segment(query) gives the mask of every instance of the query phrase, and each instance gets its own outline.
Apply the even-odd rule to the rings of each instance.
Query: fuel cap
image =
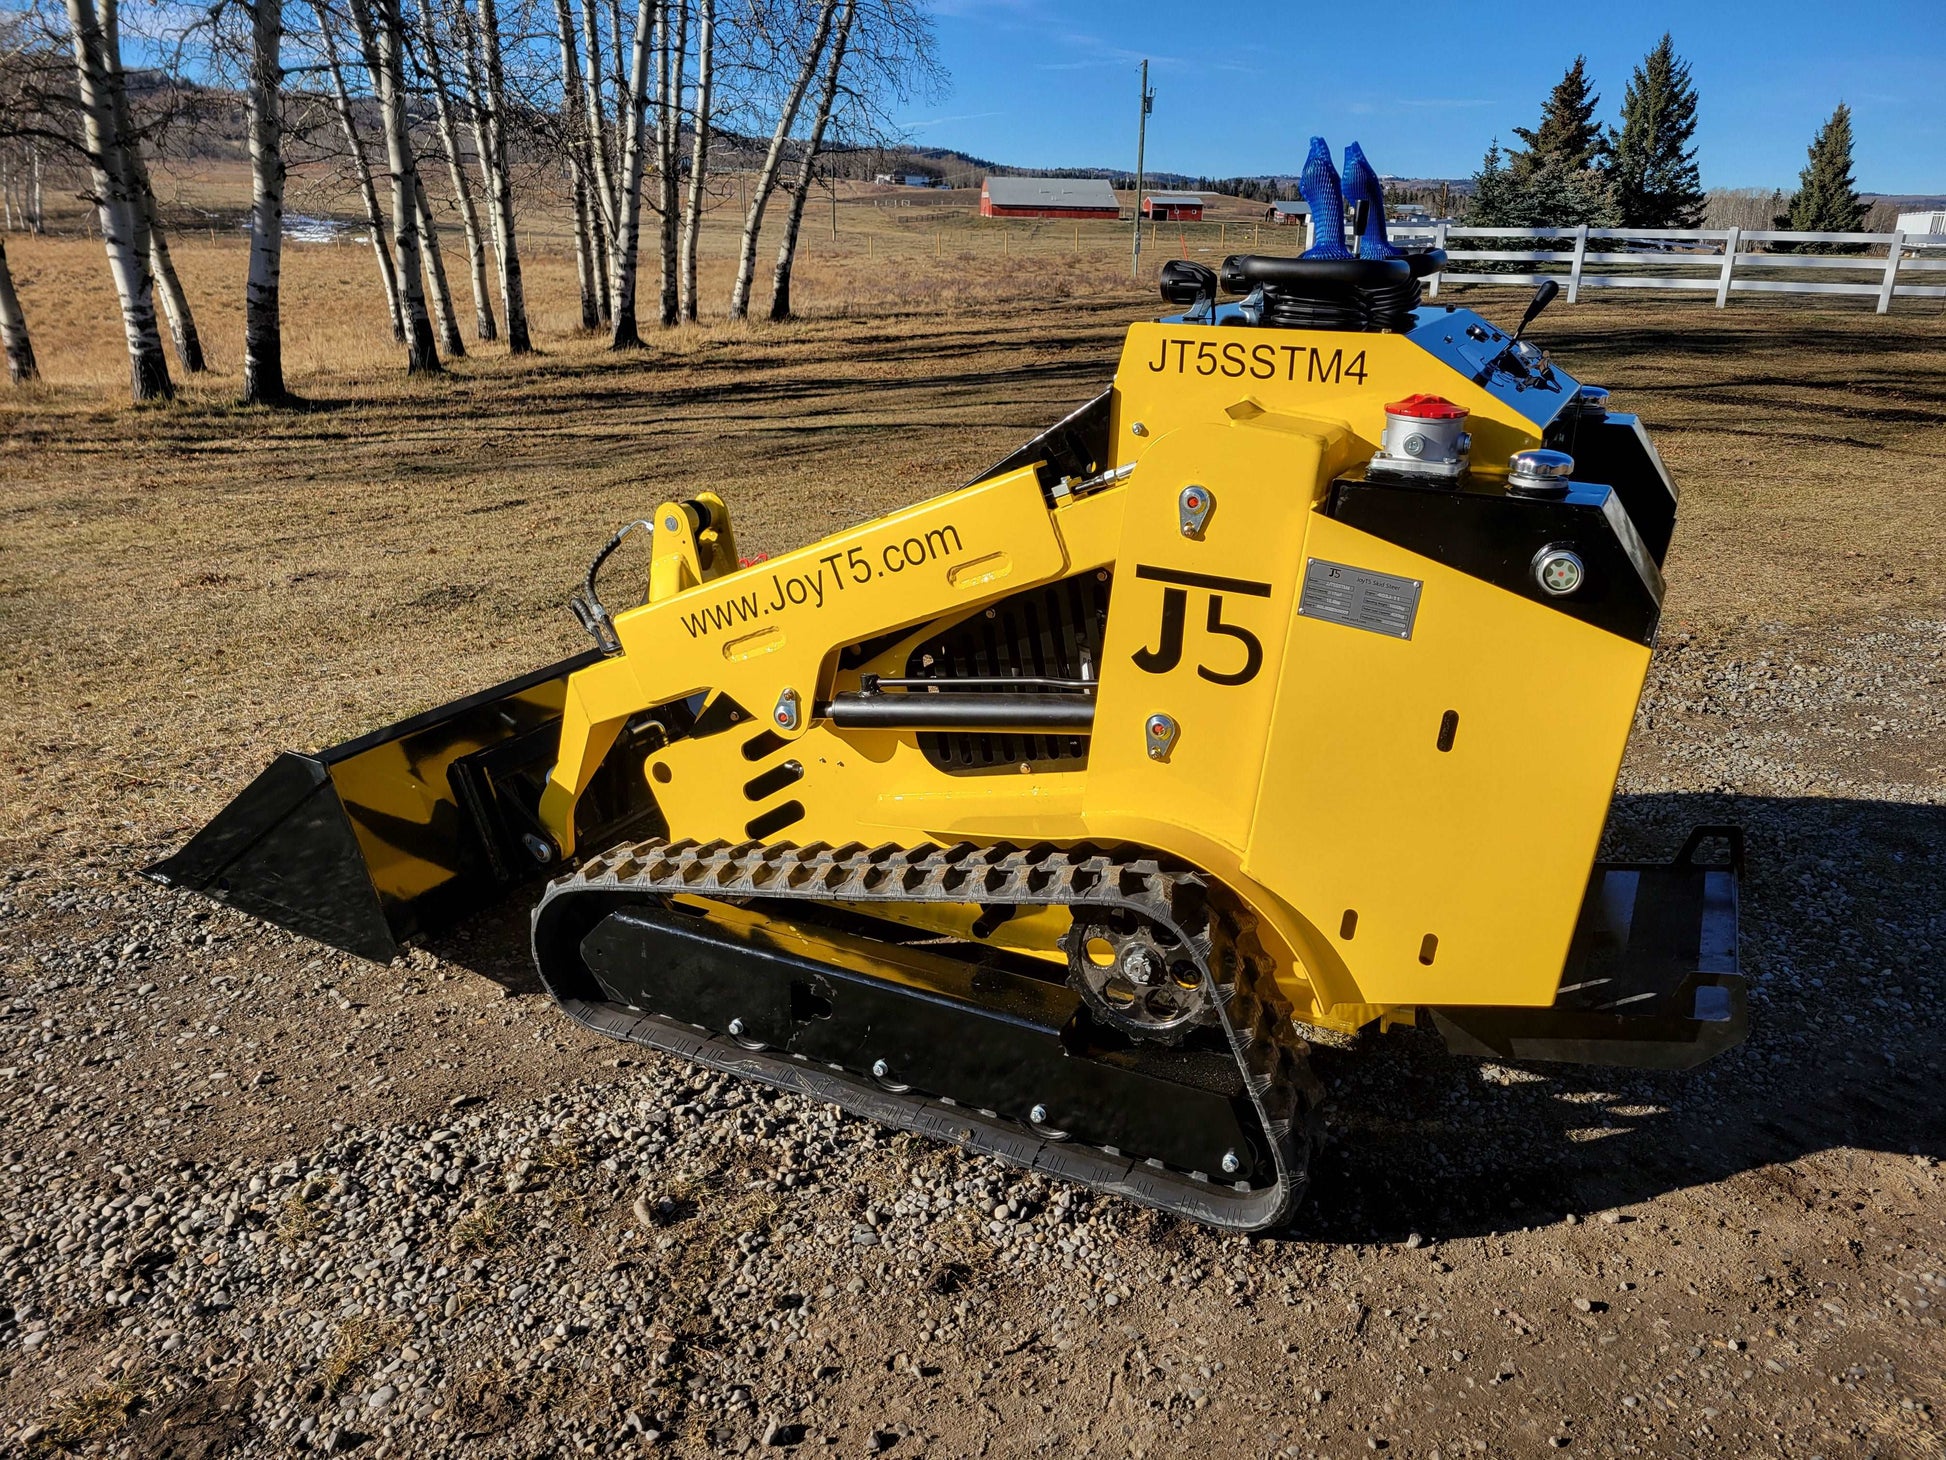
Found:
[[[1573,458],[1566,453],[1551,449],[1537,448],[1514,453],[1509,463],[1508,486],[1513,493],[1536,496],[1565,496],[1574,468]]]

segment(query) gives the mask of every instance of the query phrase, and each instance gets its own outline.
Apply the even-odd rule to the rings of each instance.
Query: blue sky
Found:
[[[1841,99],[1853,108],[1857,183],[1863,191],[1946,193],[1946,2],[1821,4],[1792,0],[1695,0],[1685,5],[1584,3],[1284,4],[1255,0],[1194,4],[1168,0],[934,0],[941,60],[953,78],[950,93],[904,115],[912,139],[1019,166],[1133,167],[1138,63],[1147,55],[1157,99],[1147,142],[1151,168],[1214,176],[1296,171],[1311,135],[1322,132],[1338,150],[1357,139],[1380,172],[1458,178],[1474,171],[1491,137],[1534,122],[1546,93],[1578,52],[1586,53],[1606,120],[1613,122],[1632,68],[1667,28],[1692,66],[1700,96],[1699,161],[1708,187],[1793,186],[1813,133]]]

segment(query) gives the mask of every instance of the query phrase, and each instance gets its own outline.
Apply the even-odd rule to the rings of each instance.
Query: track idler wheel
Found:
[[[1136,1039],[1173,1046],[1180,1043],[1192,1029],[1214,1022],[1215,1015],[1196,956],[1171,934],[1137,916],[1119,910],[1100,917],[1078,918],[1062,941],[1070,964],[1070,981],[1098,1022]]]

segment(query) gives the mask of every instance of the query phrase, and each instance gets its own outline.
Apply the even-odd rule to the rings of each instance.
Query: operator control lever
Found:
[[[1539,285],[1513,336],[1513,342],[1518,343],[1526,330],[1560,293],[1558,282],[1548,278]]]

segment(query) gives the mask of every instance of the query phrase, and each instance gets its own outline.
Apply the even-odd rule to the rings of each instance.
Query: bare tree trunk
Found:
[[[595,265],[595,278],[599,324],[606,325],[612,321],[613,311],[612,288],[612,253],[609,234],[604,219],[604,210],[600,204],[599,184],[591,179],[588,185],[590,222]]]
[[[205,358],[189,303],[173,264],[165,233],[157,217],[153,194],[148,190],[146,175],[144,181],[144,205],[149,217],[151,271],[159,286],[178,362],[185,374],[202,373],[206,368]]]
[[[496,278],[505,249],[499,211],[492,205],[494,168],[482,101],[483,86],[478,49],[477,29],[465,0],[452,0],[452,11],[458,35],[462,75],[465,83],[468,119],[480,172],[482,196],[488,232],[493,244]]]
[[[418,217],[427,268],[427,282],[441,348],[449,358],[463,358],[466,353],[444,266],[436,225],[424,187],[422,177],[415,171],[414,186]]]
[[[517,245],[510,171],[506,150],[504,128],[505,89],[496,0],[478,0],[479,31],[484,69],[484,88],[476,86],[472,100],[488,184],[487,204],[493,215],[502,304],[510,354],[528,354],[532,349],[525,310],[523,281]]]
[[[114,94],[119,84],[120,68],[108,61],[103,27],[92,0],[66,0],[77,73],[77,91],[99,222],[121,308],[131,364],[132,395],[138,401],[174,396],[156,318],[152,276],[149,271],[148,218],[138,177],[128,160],[136,139],[123,133]]]
[[[467,250],[471,287],[476,313],[476,337],[483,341],[496,340],[498,332],[487,280],[486,252],[472,191],[463,162],[435,21],[434,0],[421,0],[423,51],[426,72],[432,84],[438,128],[447,159],[450,186],[460,216]]]
[[[616,229],[617,196],[609,133],[603,102],[598,5],[595,0],[584,0],[583,9],[586,25],[584,55],[584,126],[586,131],[588,165],[590,173],[589,190],[597,271],[597,294],[601,323],[612,322],[613,243]]]
[[[39,374],[24,314],[18,299],[6,257],[4,237],[0,237],[0,347],[4,347],[11,384],[16,386],[37,379]]]
[[[844,12],[833,37],[817,113],[802,158],[775,266],[770,319],[775,323],[792,317],[791,287],[794,258],[802,219],[814,178],[816,161],[835,104],[842,68],[856,14],[858,0],[845,0]]]
[[[680,190],[680,135],[688,14],[687,0],[668,0],[665,10],[662,77],[658,209],[660,217],[660,322],[664,328],[674,327],[678,319]]]
[[[699,31],[697,51],[697,78],[690,179],[684,217],[680,263],[681,317],[692,324],[698,320],[697,278],[699,242],[705,187],[708,137],[711,117],[714,39],[714,0],[699,0]]]
[[[655,0],[637,0],[636,27],[631,51],[630,74],[625,93],[628,106],[613,259],[614,276],[611,348],[618,349],[641,345],[636,316],[636,294],[640,232],[641,195],[644,161],[649,51],[654,27]]]
[[[592,179],[587,157],[588,145],[584,114],[586,109],[578,63],[575,30],[569,0],[554,0],[561,64],[566,151],[572,175],[577,271],[580,290],[582,329],[597,330],[601,323],[595,226],[590,216]]]
[[[385,292],[395,340],[405,340],[405,323],[395,262],[387,240],[368,157],[356,125],[353,109],[332,33],[324,0],[312,0],[319,21],[323,52],[334,87],[334,100],[359,185],[373,247]]]
[[[586,24],[584,62],[584,88],[586,99],[584,122],[589,142],[590,164],[596,185],[597,215],[608,238],[614,238],[618,217],[618,196],[611,156],[611,145],[603,102],[598,6],[594,0],[583,0]]]
[[[283,27],[282,0],[251,0],[252,46],[248,93],[248,139],[252,170],[252,204],[246,302],[243,402],[247,404],[280,405],[289,400],[282,367],[280,307],[281,233],[286,168],[282,154],[281,67],[280,53]]]
[[[202,373],[206,367],[200,339],[187,298],[173,264],[166,237],[159,220],[151,179],[128,101],[119,43],[119,0],[102,0],[100,14],[104,40],[104,54],[113,76],[112,92],[118,128],[128,140],[128,165],[139,191],[147,222],[150,271],[161,294],[178,361],[185,374]]]
[[[399,0],[353,0],[352,12],[361,32],[373,37],[378,57],[379,100],[385,133],[391,187],[393,251],[407,336],[408,374],[436,373],[441,369],[421,281],[423,268],[417,205],[417,169],[411,148],[403,67],[403,27]]]
[[[579,168],[573,168],[571,180],[577,278],[580,304],[581,328],[586,331],[598,330],[602,323],[599,297],[598,264],[588,180]]]
[[[30,231],[37,235],[45,232],[43,197],[43,162],[39,142],[32,144],[30,155],[30,183],[31,191],[29,204],[28,223]]]
[[[768,196],[775,184],[785,145],[817,68],[833,24],[840,0],[822,0],[814,35],[806,51],[802,65],[775,126],[746,214],[740,247],[739,264],[730,303],[730,319],[740,321],[746,319],[755,268],[757,247]]]
[[[615,237],[617,198],[610,140],[603,103],[598,5],[595,0],[584,0],[583,11],[586,23],[584,55],[584,127],[586,131],[590,205],[596,263],[598,309],[602,324],[613,321],[613,241]]]
[[[624,144],[622,132],[625,125],[624,119],[634,100],[635,93],[631,91],[630,63],[633,47],[624,47],[622,21],[623,17],[622,0],[607,0],[613,43],[608,55],[611,62],[610,82],[616,95],[615,118],[615,133],[611,144],[618,155]],[[616,195],[617,211],[620,196],[618,191]]]

